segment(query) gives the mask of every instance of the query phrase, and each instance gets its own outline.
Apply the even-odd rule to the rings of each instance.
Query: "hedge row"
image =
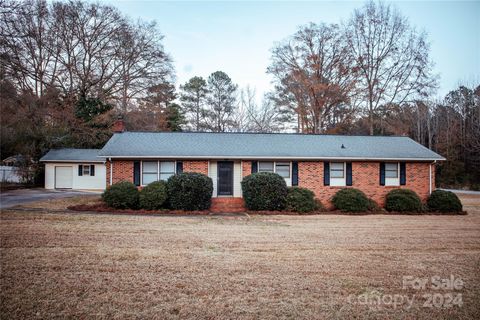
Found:
[[[249,210],[286,210],[302,213],[318,210],[321,203],[315,199],[313,192],[307,189],[296,187],[288,188],[283,178],[276,174],[272,173],[255,173],[244,178],[242,185],[243,194],[246,205]],[[387,194],[386,198],[385,209],[391,212],[416,213],[428,211],[437,212],[462,212],[462,206],[457,196],[451,192],[438,190],[433,192],[428,199],[427,206],[423,205],[421,200],[417,194],[413,191],[408,189],[394,189]],[[338,191],[332,198],[332,202],[336,209],[346,212],[364,212],[378,210],[378,205],[361,191],[354,188],[345,188]]]
[[[206,210],[210,209],[213,186],[211,178],[199,173],[183,173],[169,178],[167,182],[160,181],[151,183],[138,192],[134,184],[129,182],[122,182],[114,184],[105,191],[102,196],[105,203],[112,208],[125,209],[139,209],[156,210],[164,208],[170,208],[176,210]],[[312,191],[304,188],[294,187],[288,188],[284,179],[275,173],[267,173],[263,172],[249,175],[243,179],[242,184],[243,195],[246,206],[249,210],[263,210],[274,211],[285,210],[304,213],[322,209],[321,203],[316,199]],[[428,199],[426,207],[423,205],[420,198],[414,191],[407,189],[394,189],[386,195],[385,210],[394,212],[415,213],[427,211],[438,212],[462,212],[461,202],[454,193],[441,190],[434,191]],[[376,203],[361,191],[354,188],[347,188],[339,190],[333,197],[332,202],[336,209],[346,212],[364,212],[378,209]]]
[[[164,208],[168,208],[176,210],[206,210],[210,208],[213,189],[212,179],[205,175],[197,173],[182,173],[169,178],[167,182],[159,181],[151,183],[139,191],[133,183],[125,181],[113,184],[102,195],[103,201],[110,207],[120,209],[137,209],[156,210]]]

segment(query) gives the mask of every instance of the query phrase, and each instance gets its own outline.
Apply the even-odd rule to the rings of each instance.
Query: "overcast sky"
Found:
[[[161,33],[165,36],[164,43],[165,49],[173,57],[177,78],[177,86],[184,83],[193,76],[202,76],[206,78],[213,72],[219,70],[225,71],[241,88],[247,85],[256,88],[258,98],[272,88],[270,75],[265,73],[270,61],[270,50],[275,43],[294,33],[299,26],[312,22],[338,23],[349,18],[354,8],[362,7],[363,1],[350,1],[334,2],[322,1],[300,2],[295,1],[283,2],[258,2],[252,1],[234,2],[230,1],[215,2],[108,1],[130,17],[157,21]],[[442,97],[461,82],[476,83],[480,82],[480,1],[402,1],[393,3],[409,20],[411,24],[428,33],[431,44],[431,56],[435,64],[435,72],[440,75],[440,87],[438,93]]]

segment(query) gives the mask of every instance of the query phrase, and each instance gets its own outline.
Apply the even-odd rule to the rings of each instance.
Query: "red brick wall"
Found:
[[[126,181],[133,182],[133,160],[113,160],[113,184],[121,181]],[[183,161],[183,172],[195,172],[202,173],[208,176],[208,161]],[[110,161],[106,161],[106,171],[107,186],[111,185],[110,184]]]
[[[407,182],[405,186],[381,186],[379,182],[379,168],[380,164],[377,162],[352,162],[352,177],[353,183],[352,187],[360,189],[369,197],[376,201],[380,206],[384,206],[385,196],[390,190],[397,188],[407,188],[415,191],[424,202],[429,194],[429,163],[406,163]],[[299,186],[312,190],[315,194],[317,198],[321,200],[323,204],[330,208],[332,207],[331,200],[332,196],[339,190],[346,187],[323,186],[323,162],[312,162],[299,162]],[[432,181],[434,172],[432,169]]]
[[[113,176],[112,183],[116,183],[122,181],[128,181],[133,183],[133,161],[129,160],[112,160],[113,165],[112,176]],[[107,186],[111,185],[110,184],[110,167],[111,163],[107,160],[106,167],[107,172],[106,176],[107,182]]]
[[[353,187],[361,190],[383,207],[385,196],[390,190],[399,187],[385,186],[380,186],[379,181],[379,162],[352,162],[352,171]],[[307,162],[299,162],[299,186],[307,188],[313,191],[318,199],[329,208],[331,208],[331,197],[339,190],[346,187],[323,186],[323,162],[319,161],[309,161]],[[407,179],[406,186],[400,186],[400,188],[407,188],[413,190],[425,201],[429,194],[429,163],[406,163]],[[133,182],[133,160],[113,160],[113,177],[112,182],[128,181]],[[190,161],[183,161],[183,168],[184,172],[196,172],[208,175],[208,168],[209,162],[206,160]],[[242,178],[251,174],[251,161],[242,161]],[[110,185],[110,162],[106,161],[106,171],[107,186]],[[432,186],[434,189],[435,183],[435,166],[432,165]]]
[[[242,177],[243,177],[247,176],[251,174],[251,161],[242,161]]]
[[[209,162],[207,161],[183,161],[183,171],[186,172],[194,172],[201,173],[207,175],[208,175],[208,170]]]

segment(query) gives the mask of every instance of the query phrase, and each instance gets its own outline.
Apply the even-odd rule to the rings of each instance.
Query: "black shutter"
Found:
[[[140,161],[134,161],[134,183],[136,186],[140,186]]]
[[[330,184],[330,163],[328,162],[324,162],[324,184],[325,186],[329,186]]]
[[[90,165],[90,176],[95,176],[95,165],[91,164],[93,165]]]
[[[298,163],[299,162],[296,161],[292,162],[292,186],[298,186]]]
[[[252,161],[251,164],[251,173],[257,173],[258,171],[258,162],[256,161]]]
[[[384,186],[385,184],[385,164],[386,163],[382,162],[380,164],[380,185]]]
[[[180,174],[183,173],[183,162],[181,161],[177,161],[176,164],[176,174]]]
[[[351,162],[347,162],[346,165],[346,185],[348,186],[352,186],[352,181],[353,183],[352,176],[352,164]]]
[[[406,185],[406,163],[404,162],[400,162],[400,185]]]
[[[78,176],[82,176],[83,174],[83,167],[84,166],[80,165],[78,167]]]

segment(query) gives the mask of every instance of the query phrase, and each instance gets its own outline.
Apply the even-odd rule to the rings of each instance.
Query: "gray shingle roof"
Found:
[[[100,149],[78,149],[67,148],[63,149],[52,149],[39,160],[42,162],[104,162],[105,159],[102,157],[98,157],[98,153],[100,152]]]
[[[368,159],[425,160],[444,160],[444,158],[407,137],[389,136],[360,136],[326,135],[280,134],[228,133],[192,133],[170,132],[125,132],[114,134],[98,155],[107,157],[130,158],[153,157],[162,158],[203,158],[258,159],[262,158],[307,159]]]

